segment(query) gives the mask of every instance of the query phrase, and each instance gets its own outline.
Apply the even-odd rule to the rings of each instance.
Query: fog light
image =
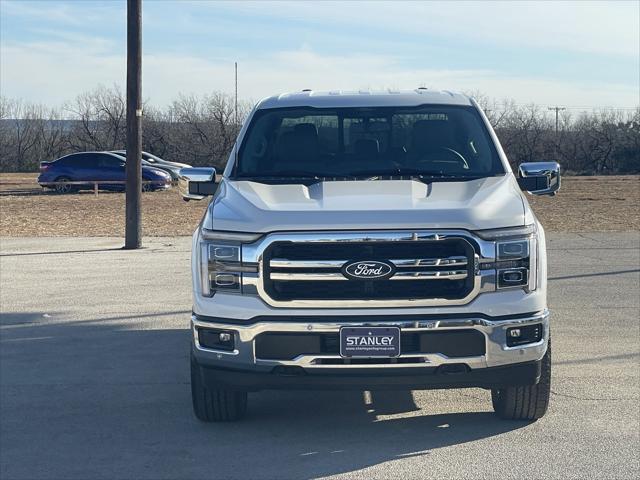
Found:
[[[215,350],[233,351],[235,347],[234,331],[214,329],[200,327],[197,329],[198,335],[198,341],[201,347],[208,349]]]
[[[506,335],[507,346],[510,347],[518,346],[538,342],[543,338],[543,328],[542,324],[535,324],[518,327],[507,328]]]

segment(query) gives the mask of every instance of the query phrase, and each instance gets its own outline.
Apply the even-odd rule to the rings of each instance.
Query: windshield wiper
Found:
[[[352,172],[348,175],[355,177],[365,177],[369,178],[376,177],[410,177],[422,180],[424,179],[465,180],[484,178],[491,175],[484,174],[466,175],[460,175],[441,172],[443,171],[429,171],[421,169],[415,169],[398,168],[394,169],[361,171]]]
[[[237,180],[251,181],[259,183],[278,184],[303,184],[307,186],[324,181],[332,181],[354,179],[354,177],[350,175],[339,174],[339,175],[329,173],[327,174],[320,174],[315,172],[299,171],[284,171],[266,175],[239,175],[234,178]]]
[[[414,179],[425,182],[440,181],[466,181],[479,179],[495,175],[493,174],[459,175],[445,173],[441,171],[427,171],[419,169],[411,169],[395,168],[397,169],[361,171],[351,172],[346,174],[324,173],[305,171],[288,171],[276,172],[266,175],[249,175],[247,174],[235,176],[236,180],[254,181],[260,183],[286,184],[297,183],[303,184],[308,186],[319,182],[328,181],[351,180],[376,180],[385,177],[392,179],[398,177]]]
[[[394,169],[384,169],[366,170],[350,172],[349,175],[356,177],[365,177],[388,176],[440,176],[447,175],[440,171],[426,171],[422,169],[392,168]]]
[[[241,175],[243,174],[237,176],[238,179],[245,178],[288,178],[286,177],[295,178],[317,178],[323,175],[315,172],[304,171],[299,170],[301,171],[288,171],[276,172],[268,174],[260,174],[256,175],[252,174],[246,175]]]

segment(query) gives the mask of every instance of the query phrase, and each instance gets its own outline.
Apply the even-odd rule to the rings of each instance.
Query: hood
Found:
[[[272,231],[398,229],[458,228],[471,230],[497,228],[523,225],[525,220],[525,204],[513,174],[459,182],[435,182],[427,184],[415,180],[336,181],[321,182],[310,186],[298,185],[270,185],[246,181],[223,181],[214,199],[209,206],[204,223],[205,228],[220,230],[264,233]]]
[[[172,166],[176,166],[178,168],[192,168],[192,165],[183,163],[173,162],[169,162]]]
[[[156,164],[176,169],[185,168],[192,168],[192,166],[188,164],[163,160],[158,160]]]
[[[145,173],[159,176],[165,178],[169,178],[170,176],[167,172],[159,168],[155,167],[153,167],[147,164],[148,165],[142,165],[142,172]]]

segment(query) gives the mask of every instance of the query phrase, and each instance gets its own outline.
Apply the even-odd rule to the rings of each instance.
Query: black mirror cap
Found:
[[[523,191],[532,192],[537,191],[544,190],[548,189],[549,185],[549,178],[546,176],[532,176],[528,177],[519,177],[517,180],[520,187]]]
[[[215,168],[209,167],[198,167],[196,168],[191,167],[187,168],[183,168],[179,170],[178,189],[181,195],[184,199],[195,200],[200,200],[215,193],[217,189],[216,183],[219,181]]]
[[[207,196],[212,195],[216,192],[218,185],[213,181],[197,182],[199,181],[190,181],[188,185],[189,189],[189,193],[193,195],[198,195]]]
[[[560,188],[561,183],[560,166],[557,162],[528,162],[520,165],[518,171],[518,183],[521,189],[535,195],[555,195]]]

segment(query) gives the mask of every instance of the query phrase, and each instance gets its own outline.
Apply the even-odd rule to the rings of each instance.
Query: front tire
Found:
[[[543,417],[548,408],[551,390],[551,343],[549,339],[548,349],[541,362],[541,377],[539,383],[535,385],[517,386],[491,390],[493,407],[496,414],[503,419],[535,421]]]
[[[211,386],[203,384],[202,369],[192,357],[191,362],[191,381],[192,401],[194,414],[200,421],[207,422],[221,422],[236,421],[241,419],[245,416],[247,408],[247,401],[248,395],[246,391],[235,391],[223,389],[210,388]]]

